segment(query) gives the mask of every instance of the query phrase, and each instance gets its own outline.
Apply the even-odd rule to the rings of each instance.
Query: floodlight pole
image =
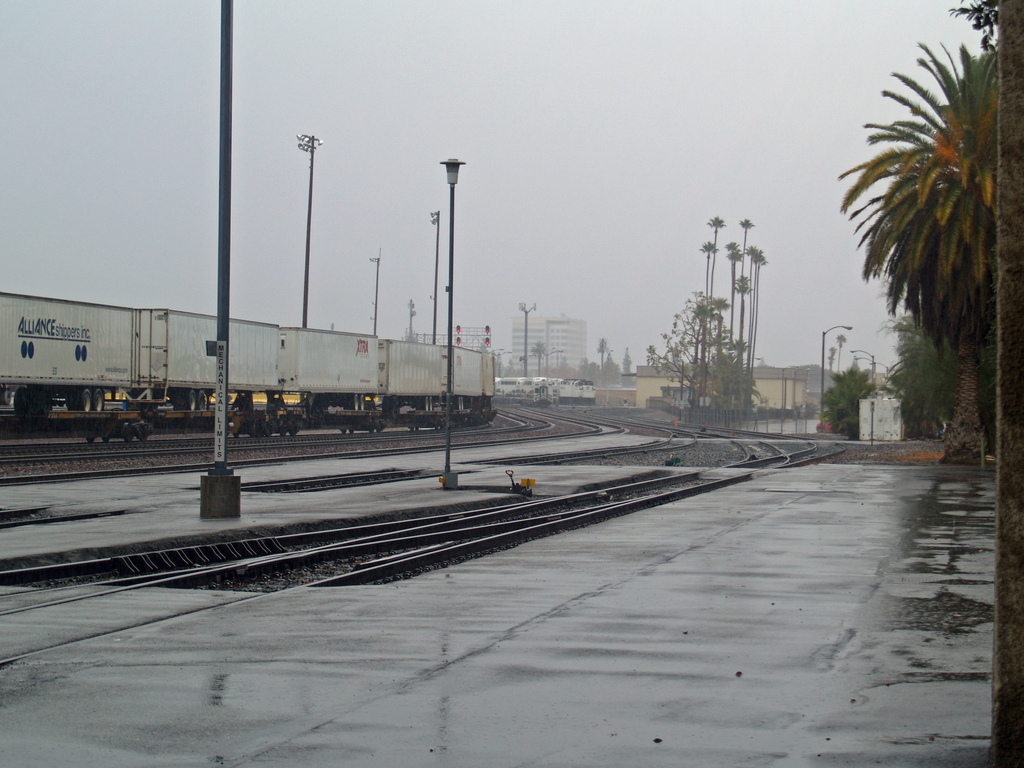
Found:
[[[450,189],[449,263],[448,298],[447,372],[446,401],[446,432],[444,486],[446,490],[457,489],[457,476],[452,474],[450,461],[451,445],[453,378],[453,297],[454,257],[455,188],[460,168],[464,163],[456,159],[450,159],[441,163],[446,167],[447,179]]]
[[[307,223],[305,257],[304,288],[303,303],[302,328],[307,328],[310,255],[311,216],[313,185],[313,178],[315,151],[323,142],[312,135],[297,135],[299,149],[310,153],[310,171],[307,216]]]
[[[373,334],[375,338],[377,334],[377,326],[378,310],[377,310],[379,295],[379,273],[380,255],[381,251],[379,249],[379,255],[375,258],[370,257],[370,261],[376,264],[375,296],[374,301]]]

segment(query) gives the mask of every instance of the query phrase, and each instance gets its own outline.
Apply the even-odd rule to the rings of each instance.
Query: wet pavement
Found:
[[[987,766],[992,615],[994,475],[967,468],[830,465],[757,473],[750,481],[392,584],[341,588],[306,588],[255,597],[232,593],[157,591],[107,598],[107,604],[79,603],[79,619],[118,630],[35,655],[0,669],[0,763],[6,766],[66,765],[626,766]],[[31,620],[0,617],[0,658],[11,655],[13,638],[54,629],[56,618]],[[153,623],[153,605],[173,599],[184,615]],[[565,482],[577,470],[561,467]]]

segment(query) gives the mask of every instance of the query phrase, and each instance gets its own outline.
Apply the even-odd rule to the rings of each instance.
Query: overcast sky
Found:
[[[459,2],[240,2],[235,3],[233,141],[232,316],[287,325],[301,324],[309,161],[294,140],[302,132],[324,139],[315,160],[309,326],[364,332],[372,330],[375,256],[381,253],[379,336],[401,337],[408,325],[408,301],[416,302],[415,330],[431,330],[435,235],[428,213],[442,210],[440,326],[445,322],[448,189],[440,161],[453,156],[465,161],[456,191],[455,322],[494,326],[495,348],[508,348],[519,303],[537,304],[537,316],[563,314],[587,321],[592,360],[599,337],[607,337],[617,361],[627,347],[635,365],[704,280],[709,218],[726,220],[718,245],[742,240],[741,218],[754,222],[748,242],[765,252],[757,355],[773,366],[818,362],[825,327],[852,324],[843,360],[857,347],[892,363],[892,339],[879,331],[887,319],[879,284],[864,284],[854,227],[838,210],[845,186],[836,177],[871,154],[863,124],[902,116],[879,92],[898,85],[891,72],[928,77],[916,64],[918,42],[979,50],[979,34],[947,12],[955,0],[807,0]],[[0,3],[0,290],[110,304],[216,313],[220,2],[35,1]],[[727,296],[726,260],[720,257],[715,293]]]

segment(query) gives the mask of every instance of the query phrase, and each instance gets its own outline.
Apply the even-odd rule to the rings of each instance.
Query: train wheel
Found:
[[[187,399],[186,403],[188,411],[193,411],[197,410],[198,402],[198,395],[196,390],[189,390],[187,395]]]
[[[94,389],[92,401],[94,411],[105,411],[105,391],[101,388]]]
[[[198,402],[199,410],[207,410],[209,405],[209,401],[207,393],[200,391],[199,394],[199,400]]]
[[[85,438],[87,443],[89,444],[93,444],[94,443],[96,439],[96,435],[90,435]]]

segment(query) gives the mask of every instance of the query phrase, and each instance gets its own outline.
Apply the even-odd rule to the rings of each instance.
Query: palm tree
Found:
[[[730,337],[734,332],[734,319],[735,295],[736,267],[737,263],[741,261],[743,256],[739,245],[733,241],[725,245],[727,257],[731,264],[730,301]]]
[[[834,374],[832,386],[822,395],[823,419],[831,424],[833,432],[841,433],[852,439],[857,439],[859,435],[859,401],[870,394],[875,388],[870,381],[869,371],[861,371],[854,366],[847,370]]]
[[[531,355],[537,358],[538,362],[537,369],[539,376],[542,370],[541,365],[542,359],[548,352],[546,345],[541,341],[537,341],[531,348]]]
[[[841,352],[844,345],[847,341],[845,335],[839,334],[836,338],[836,342],[838,347],[837,370],[841,370]]]
[[[750,229],[756,226],[748,219],[744,219],[739,224],[744,231],[743,244],[741,254],[745,258],[747,254],[747,237]],[[744,267],[745,267],[742,257],[741,259],[741,277],[744,273]]]
[[[740,273],[741,279],[745,274],[745,258],[749,255],[747,245],[747,239],[749,232],[755,225],[748,219],[744,219],[739,222],[740,227],[744,230],[743,244],[741,252],[740,269]],[[742,311],[741,314],[741,327],[740,332],[742,341],[743,332],[742,322]],[[741,310],[742,308],[743,300],[741,296]],[[741,357],[741,364],[745,358]],[[749,283],[748,285],[748,293],[749,291]]]
[[[741,366],[741,375],[745,369],[744,362],[747,348],[744,342],[744,333],[746,302],[746,297],[750,290],[750,281],[747,276],[742,275],[736,281],[735,292],[740,295],[739,339],[736,347]],[[748,403],[743,403],[741,407],[746,408]]]
[[[978,458],[984,429],[980,418],[980,354],[994,318],[993,253],[996,236],[995,215],[997,148],[998,77],[996,55],[987,52],[976,58],[961,46],[958,71],[954,57],[944,49],[948,64],[922,45],[925,54],[917,63],[935,79],[941,91],[936,95],[906,75],[894,75],[914,96],[884,91],[883,95],[910,110],[912,118],[888,125],[870,124],[869,144],[890,145],[884,151],[840,176],[859,175],[844,197],[842,209],[845,213],[878,182],[888,187],[850,215],[852,220],[864,216],[857,230],[865,229],[860,244],[866,247],[863,278],[885,277],[889,312],[894,315],[902,304],[938,347],[947,340],[958,357],[957,388],[953,419],[946,431],[944,461],[972,462]]]
[[[716,297],[711,300],[709,309],[712,317],[716,324],[716,345],[721,346],[725,341],[723,334],[724,314],[725,310],[730,308],[729,302],[723,297]]]
[[[605,355],[611,352],[607,338],[603,337],[598,340],[597,351],[601,357],[600,368],[603,372]]]
[[[704,299],[705,304],[710,302],[711,296],[710,292],[713,281],[713,274],[712,259],[717,250],[713,242],[708,241],[699,250],[706,255],[706,277]],[[702,316],[704,324],[702,324],[699,357],[701,361],[703,375],[702,380],[703,384],[701,395],[706,384],[707,376],[707,329],[706,325],[709,317],[709,312],[705,311]]]
[[[833,370],[833,363],[834,363],[837,351],[836,347],[829,347],[828,365],[830,374]]]
[[[751,368],[755,357],[757,322],[759,303],[759,280],[760,268],[768,262],[760,248],[752,246],[748,249],[751,266],[751,307],[749,323],[748,340],[749,349],[747,359],[747,369]]]
[[[706,269],[705,292],[705,297],[710,297],[713,283],[713,258],[717,252],[717,248],[711,240],[701,246],[700,251],[706,255]]]
[[[713,229],[714,234],[713,243],[714,250],[712,260],[711,279],[709,289],[709,295],[713,297],[714,293],[713,289],[714,283],[715,257],[717,253],[717,239],[718,231],[726,226],[724,220],[717,216],[715,216],[707,222],[708,226]]]

